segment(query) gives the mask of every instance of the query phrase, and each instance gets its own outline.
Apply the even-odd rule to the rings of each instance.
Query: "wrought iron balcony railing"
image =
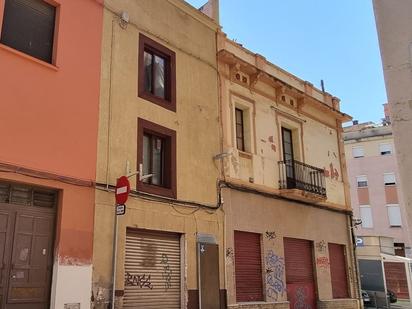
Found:
[[[279,183],[280,189],[297,189],[301,190],[324,197],[326,197],[326,184],[325,179],[324,170],[295,160],[288,160],[284,161],[279,161]]]

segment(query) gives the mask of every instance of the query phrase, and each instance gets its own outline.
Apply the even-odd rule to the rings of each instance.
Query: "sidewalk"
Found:
[[[396,302],[398,303],[391,304],[391,309],[404,309],[409,308],[407,309],[412,309],[412,304],[411,302],[401,301]]]
[[[399,301],[390,305],[390,309],[412,309],[412,303],[407,301]],[[376,307],[365,306],[365,309],[376,309]]]

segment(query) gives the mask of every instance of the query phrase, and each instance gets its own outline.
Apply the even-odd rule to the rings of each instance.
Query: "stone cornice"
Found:
[[[342,122],[350,121],[352,118],[339,110],[339,104],[340,100],[326,92],[322,92],[316,88],[311,83],[299,79],[295,76],[268,62],[261,56],[257,54],[253,54],[248,50],[232,41],[222,37],[222,34],[219,34],[219,40],[226,40],[223,44],[220,41],[218,55],[218,60],[229,65],[231,69],[231,74],[233,73],[232,69],[235,68],[237,72],[243,72],[249,75],[250,81],[248,86],[253,90],[258,82],[262,82],[276,89],[277,97],[279,90],[283,90],[280,92],[289,94],[298,99],[298,109],[307,104],[311,104],[316,108],[318,108],[325,112],[329,113],[335,118]],[[233,52],[225,48],[226,43],[231,45],[238,49],[240,53],[248,53],[244,55],[237,55]],[[279,73],[275,75],[265,70],[265,66],[269,66],[273,71]],[[288,83],[287,79],[291,79],[295,85]]]

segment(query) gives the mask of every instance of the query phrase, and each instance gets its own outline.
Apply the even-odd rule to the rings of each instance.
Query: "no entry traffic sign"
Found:
[[[127,201],[129,193],[130,193],[130,184],[128,178],[125,176],[121,176],[117,181],[116,186],[116,190],[115,194],[116,204],[121,205],[125,204],[126,200]]]

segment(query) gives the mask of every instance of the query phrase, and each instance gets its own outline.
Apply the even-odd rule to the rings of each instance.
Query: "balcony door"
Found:
[[[288,129],[282,127],[282,132],[283,154],[283,158],[285,166],[286,180],[288,189],[295,188],[296,186],[295,178],[294,161],[293,143],[292,136],[292,130]]]

